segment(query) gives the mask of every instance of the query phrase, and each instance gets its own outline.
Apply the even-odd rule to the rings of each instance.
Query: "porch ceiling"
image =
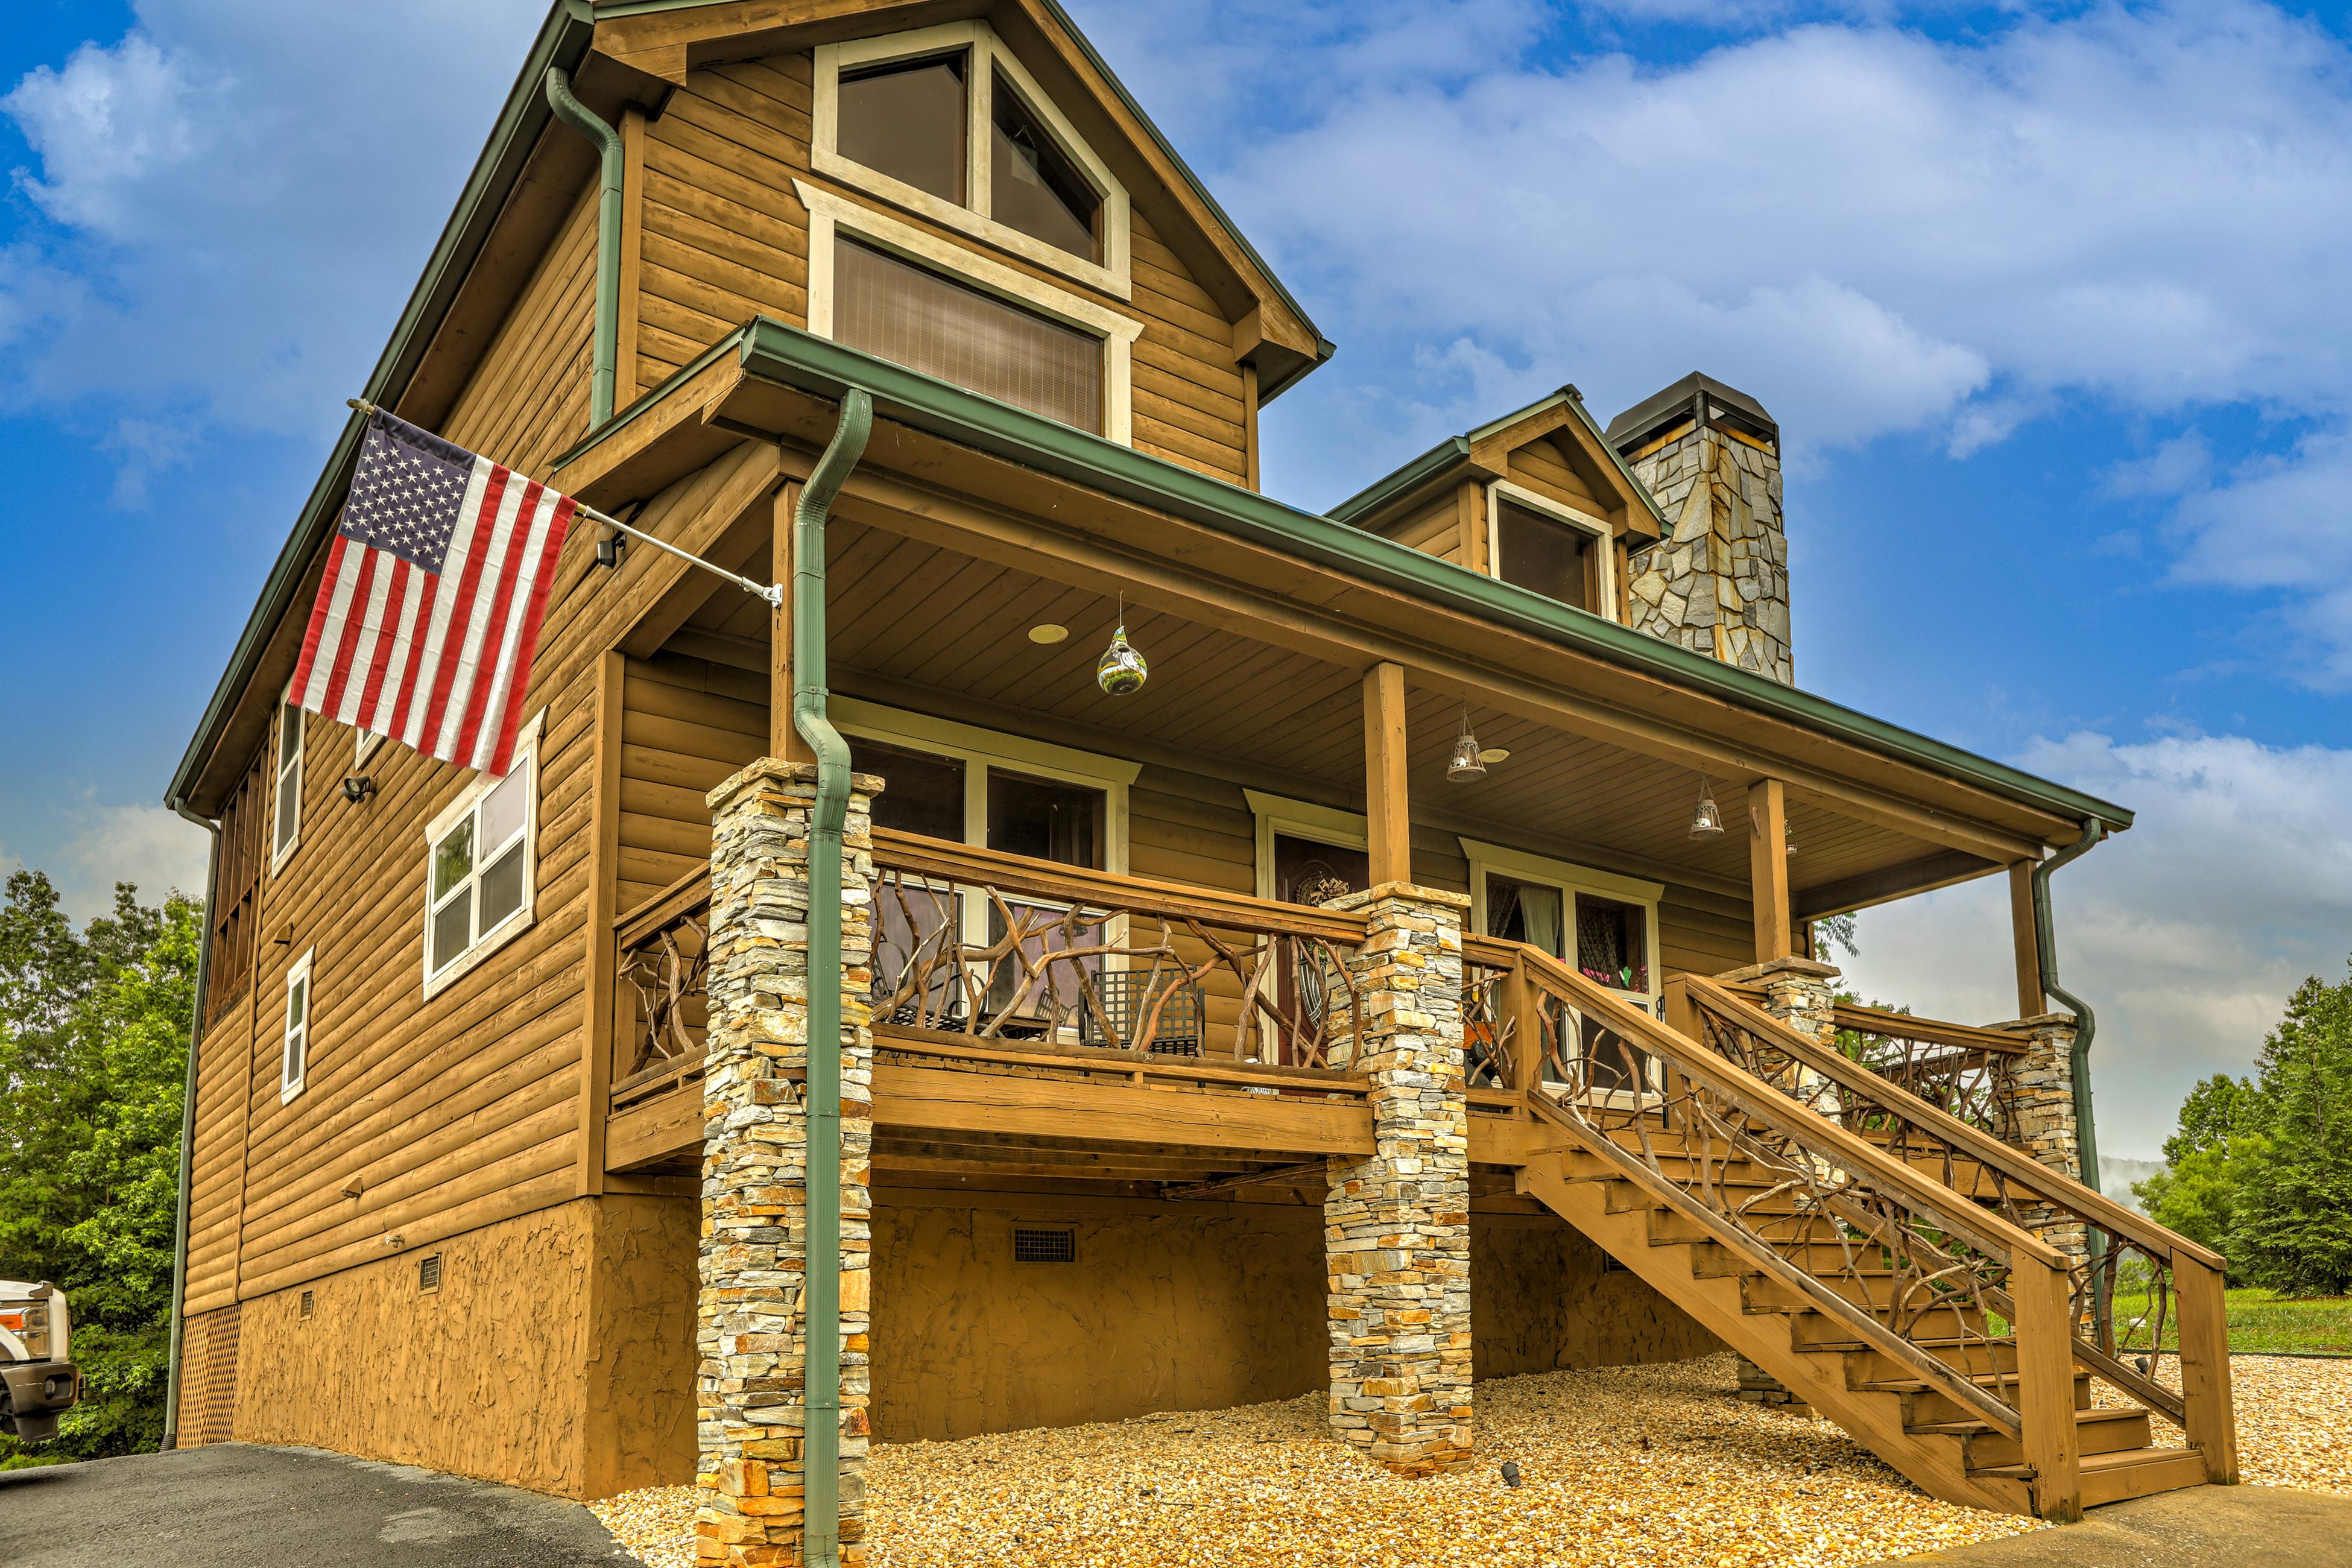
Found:
[[[1226,779],[1243,785],[1352,811],[1363,809],[1361,672],[1129,598],[1125,612],[1130,640],[1151,661],[1150,679],[1138,695],[1114,700],[1096,687],[1093,666],[1119,616],[1116,598],[871,525],[837,520],[828,531],[831,684],[835,691],[940,717]],[[1700,778],[1683,766],[1474,701],[1467,711],[1481,744],[1512,752],[1475,784],[1449,783],[1444,767],[1464,709],[1455,694],[1409,685],[1409,786],[1415,822],[1459,835],[1746,899],[1749,879],[1744,793],[1754,773],[1719,773],[1711,780],[1733,831],[1708,841],[1686,836]],[[1799,850],[1791,867],[1800,916],[1824,913],[1996,868],[1919,837],[1792,799],[1789,816]],[[767,607],[737,593],[709,597],[668,645],[677,650],[765,672],[769,630]],[[1068,627],[1067,641],[1043,647],[1026,634],[1044,622]]]

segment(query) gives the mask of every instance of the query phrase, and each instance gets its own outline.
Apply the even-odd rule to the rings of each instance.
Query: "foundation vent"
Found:
[[[1015,1226],[1013,1231],[1013,1258],[1015,1263],[1067,1264],[1076,1261],[1075,1231],[1068,1227],[1039,1226]]]
[[[440,1289],[442,1278],[442,1255],[436,1253],[421,1258],[418,1266],[418,1288],[421,1293],[436,1292]]]
[[[300,1292],[299,1302],[299,1317],[303,1320],[311,1320],[315,1315],[315,1296],[313,1290],[306,1289]]]

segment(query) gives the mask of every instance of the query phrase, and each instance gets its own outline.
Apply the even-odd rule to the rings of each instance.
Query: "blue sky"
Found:
[[[2000,6],[1535,0],[1069,1],[1076,16],[1341,349],[1266,415],[1266,486],[1288,500],[1326,506],[1432,441],[1573,380],[1605,415],[1697,368],[1758,395],[1784,426],[1799,681],[1831,697],[2135,805],[2141,826],[2060,879],[2064,973],[2102,1007],[2101,1123],[2111,1152],[2149,1154],[2194,1076],[2246,1061],[2288,990],[2352,950],[2352,31],[2344,14],[2254,5]],[[322,7],[303,0],[17,1],[0,54],[0,466],[11,479],[0,647],[0,860],[47,868],[89,913],[114,878],[195,886],[202,839],[161,811],[162,790],[343,411],[373,361],[544,8],[531,0]],[[1949,1017],[2000,1017],[2008,992],[2004,905],[1987,886],[1871,913],[1852,973],[1865,991]]]

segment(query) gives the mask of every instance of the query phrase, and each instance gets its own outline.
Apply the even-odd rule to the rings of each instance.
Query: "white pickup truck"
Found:
[[[26,1443],[54,1438],[60,1414],[79,1402],[81,1393],[81,1377],[69,1358],[69,1316],[64,1294],[47,1282],[27,1284],[0,1279],[0,1431]]]

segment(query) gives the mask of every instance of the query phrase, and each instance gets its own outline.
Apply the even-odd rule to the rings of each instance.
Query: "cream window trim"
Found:
[[[362,729],[354,729],[354,768],[362,767],[383,741],[383,735]]]
[[[845,231],[862,241],[1077,329],[1101,340],[1104,350],[1104,437],[1120,445],[1132,445],[1132,346],[1142,331],[1142,321],[952,244],[933,234],[848,198],[796,180],[794,189],[809,213],[808,331],[816,337],[834,338],[835,248],[838,235]]]
[[[1591,612],[1610,622],[1619,620],[1612,530],[1607,521],[1503,479],[1488,482],[1486,512],[1486,555],[1489,574],[1500,580],[1499,517],[1500,502],[1507,500],[1571,528],[1596,536],[1600,609]]]
[[[1463,837],[1459,841],[1470,866],[1471,928],[1483,934],[1487,929],[1487,880],[1490,873],[1558,889],[1568,901],[1579,891],[1641,907],[1644,916],[1644,939],[1648,987],[1645,993],[1623,993],[1645,996],[1653,1012],[1663,993],[1663,965],[1660,955],[1659,907],[1664,889],[1663,884]],[[1562,910],[1563,946],[1568,946],[1575,930],[1572,903]],[[1575,968],[1572,951],[1561,960]]]
[[[961,760],[965,764],[965,843],[985,847],[987,814],[986,780],[989,766],[1101,790],[1105,795],[1104,855],[1107,871],[1123,876],[1129,872],[1129,789],[1142,770],[1139,763],[835,695],[828,700],[829,717],[845,734]]]
[[[286,973],[284,987],[284,1008],[281,1017],[280,1105],[289,1102],[304,1091],[316,1003],[312,978],[315,947],[306,950]]]
[[[304,711],[295,721],[296,730],[289,757],[285,736],[288,710],[293,693],[290,682],[281,697],[271,734],[271,763],[273,784],[270,804],[271,854],[268,871],[273,878],[296,850],[300,839],[301,794],[304,757],[312,716]],[[291,802],[291,826],[287,824],[289,796]]]
[[[814,50],[811,165],[814,170],[1124,300],[1132,299],[1129,198],[1126,190],[986,23],[972,20],[821,47]],[[839,78],[843,70],[959,49],[971,50],[966,86],[965,187],[970,205],[961,205],[883,174],[840,153],[838,132]],[[1090,183],[1102,202],[1100,263],[1075,255],[991,217],[992,94],[1000,68],[1027,108]]]
[[[479,773],[450,804],[430,820],[424,836],[425,858],[424,905],[421,957],[424,998],[429,999],[441,994],[535,924],[541,781],[538,775],[538,752],[547,710],[542,709],[520,728],[509,773],[502,778]],[[489,931],[479,933],[459,955],[436,972],[433,966],[434,918],[436,903],[432,884],[434,854],[437,846],[496,788],[519,773],[525,773],[521,897],[518,908]],[[466,883],[474,889],[469,897],[478,902],[480,875],[493,858],[478,843]]]
[[[1331,847],[1369,852],[1368,820],[1364,815],[1246,789],[1243,792],[1255,819],[1255,863],[1256,897],[1269,900],[1276,900],[1274,841],[1278,834]]]

